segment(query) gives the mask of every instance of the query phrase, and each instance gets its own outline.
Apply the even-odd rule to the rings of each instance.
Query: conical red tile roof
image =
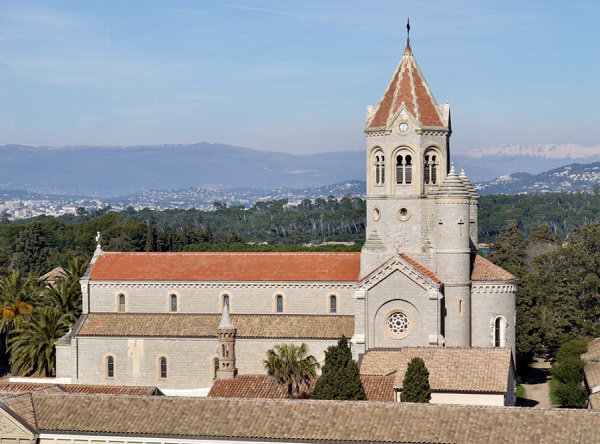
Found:
[[[387,89],[371,121],[367,123],[367,130],[371,130],[386,127],[390,124],[403,103],[420,127],[447,127],[437,104],[413,56],[411,48],[407,46],[401,61],[397,68]]]

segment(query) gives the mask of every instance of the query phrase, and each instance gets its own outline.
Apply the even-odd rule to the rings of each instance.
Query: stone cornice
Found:
[[[310,288],[339,289],[341,290],[346,289],[351,290],[356,288],[356,283],[340,283],[322,282],[316,283],[280,282],[177,282],[149,282],[129,281],[117,282],[119,281],[109,282],[105,281],[101,282],[96,281],[90,284],[90,288],[162,288],[171,289],[186,288],[205,289],[242,288],[254,289],[257,288],[272,289],[295,288]]]
[[[472,283],[471,294],[497,294],[506,293],[504,294],[512,293],[516,293],[517,287],[515,283],[496,283],[489,282],[485,283]]]

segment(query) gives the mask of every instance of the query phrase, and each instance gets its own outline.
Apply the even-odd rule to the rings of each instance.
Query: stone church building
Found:
[[[378,106],[368,107],[366,123],[367,238],[361,253],[134,253],[102,252],[100,239],[91,264],[81,282],[83,294],[83,314],[70,333],[57,343],[57,376],[80,384],[149,385],[172,391],[210,387],[216,378],[232,378],[237,374],[265,374],[263,363],[267,350],[280,343],[307,343],[312,354],[322,362],[325,350],[343,335],[351,339],[353,356],[361,363],[370,352],[402,350],[408,347],[445,347],[447,354],[466,349],[515,348],[515,277],[477,254],[478,197],[464,172],[457,173],[450,161],[451,118],[449,104],[437,104],[408,46]]]

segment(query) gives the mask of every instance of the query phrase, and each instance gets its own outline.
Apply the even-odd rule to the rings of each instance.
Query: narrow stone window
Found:
[[[114,360],[113,356],[108,356],[106,359],[106,374],[108,378],[113,378],[114,376]]]
[[[375,184],[378,185],[383,185],[385,182],[385,160],[383,154],[379,154],[375,156]]]
[[[329,305],[330,305],[329,309],[330,313],[337,313],[337,298],[335,295],[331,295],[329,301]]]
[[[166,357],[161,357],[160,360],[160,378],[162,379],[166,379],[167,377],[167,361]]]
[[[223,308],[226,304],[229,309],[230,307],[230,299],[229,295],[223,295],[222,302],[222,304]]]
[[[218,358],[214,358],[213,361],[213,379],[214,381],[217,377],[218,372],[219,368],[219,362]]]
[[[504,347],[505,345],[506,321],[500,316],[495,319],[493,327],[493,341],[494,347]]]
[[[125,295],[123,294],[119,294],[118,297],[118,311],[121,312],[125,312],[125,300],[126,302]]]
[[[276,312],[279,313],[283,313],[283,296],[281,295],[277,295],[276,298]]]
[[[463,300],[461,300],[463,299],[459,300],[459,316],[463,317]]]
[[[170,311],[173,312],[177,312],[177,297],[175,294],[171,294],[173,295],[170,295]]]

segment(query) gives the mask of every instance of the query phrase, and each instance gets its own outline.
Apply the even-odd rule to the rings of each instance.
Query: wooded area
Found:
[[[96,231],[102,232],[104,251],[359,251],[365,237],[365,201],[358,197],[330,198],[306,200],[297,205],[289,205],[287,200],[258,202],[251,208],[214,204],[213,211],[186,210],[136,211],[131,208],[121,213],[110,212],[110,207],[89,213],[81,207],[76,214],[58,218],[44,217],[12,222],[5,217],[0,221],[0,284],[3,333],[10,337],[21,316],[28,316],[28,322],[21,325],[36,325],[45,331],[48,344],[62,335],[79,308],[73,301],[79,294],[77,280],[94,251]],[[490,242],[490,259],[519,278],[517,297],[517,358],[520,369],[533,355],[543,351],[552,353],[571,338],[600,336],[600,226],[597,216],[600,212],[600,195],[580,193],[576,194],[548,194],[532,196],[483,196],[480,202],[479,232],[481,242]],[[59,311],[42,310],[41,293],[54,291],[38,282],[37,277],[59,266],[65,267],[67,272],[60,295],[55,295],[53,305]],[[22,373],[47,373],[49,366],[41,363],[26,365],[13,360],[13,368],[19,368]],[[354,245],[328,244],[310,247],[304,245],[324,242],[348,242]]]

